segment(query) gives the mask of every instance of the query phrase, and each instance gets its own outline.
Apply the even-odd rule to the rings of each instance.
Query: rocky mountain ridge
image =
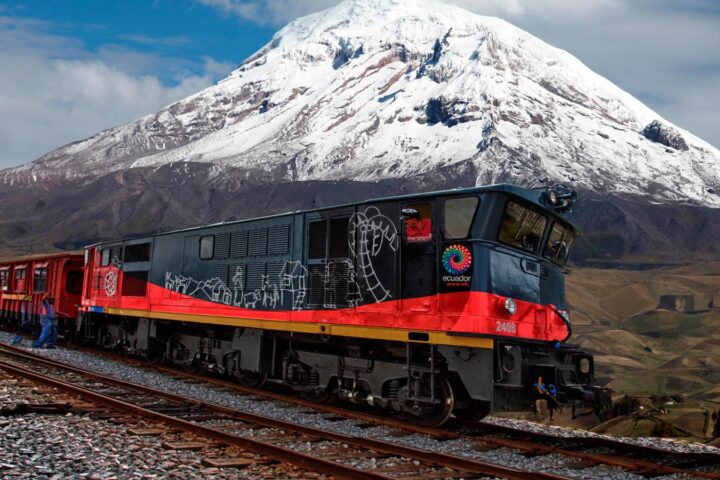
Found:
[[[29,164],[0,172],[0,186],[21,187],[34,183],[53,185],[71,180],[86,183],[113,172],[187,162],[212,164],[208,180],[228,178],[229,171],[246,178],[269,171],[277,181],[350,180],[373,181],[390,178],[405,178],[471,162],[478,175],[469,184],[484,184],[505,181],[528,185],[545,178],[594,192],[645,195],[656,201],[681,201],[713,207],[720,207],[720,151],[670,123],[568,54],[497,18],[483,17],[439,2],[414,0],[347,0],[334,8],[293,21],[226,79],[159,112],[58,149]]]
[[[404,193],[505,182],[527,185],[549,182],[570,184],[582,192],[578,220],[587,232],[576,249],[576,258],[611,261],[623,256],[683,258],[691,254],[716,254],[720,249],[720,151],[664,119],[570,55],[497,18],[482,17],[432,0],[347,0],[333,8],[291,22],[223,81],[158,112],[57,149],[27,165],[0,171],[0,251],[16,253],[78,247],[93,241]]]

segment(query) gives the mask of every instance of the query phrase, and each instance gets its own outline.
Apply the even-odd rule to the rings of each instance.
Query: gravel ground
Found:
[[[464,440],[440,441],[421,435],[399,437],[392,435],[392,429],[385,427],[361,428],[356,420],[332,421],[326,419],[329,415],[300,413],[307,411],[307,407],[298,407],[275,401],[261,401],[257,397],[239,394],[208,384],[186,381],[161,373],[147,369],[131,366],[105,358],[99,355],[61,348],[54,350],[34,350],[43,355],[113,377],[150,386],[185,396],[215,403],[255,414],[277,418],[353,436],[373,438],[430,450],[448,453],[534,471],[542,471],[579,478],[639,479],[643,477],[614,468],[599,466],[577,470],[565,467],[572,460],[561,457],[548,456],[528,457],[519,452],[505,449],[482,451],[476,449],[476,443]],[[618,439],[589,432],[542,425],[526,421],[489,417],[486,421],[494,423],[567,437],[576,436],[597,436]],[[672,440],[648,438],[623,438],[628,442],[683,452],[701,452],[710,451],[720,454],[720,449],[698,444],[686,444]],[[0,331],[0,342],[8,342],[10,335]]]
[[[244,469],[207,467],[201,463],[203,458],[210,457],[260,459],[255,455],[235,448],[211,447],[196,451],[165,449],[162,442],[195,440],[179,433],[156,436],[136,436],[128,432],[126,426],[71,413],[51,415],[52,414],[31,414],[0,417],[0,478],[5,479],[158,479],[162,478],[195,479],[215,478],[220,479],[324,478],[312,472],[305,472],[285,464],[262,464],[250,465]],[[20,403],[46,404],[61,401],[66,402],[69,398],[48,387],[35,385],[0,372],[0,409]]]

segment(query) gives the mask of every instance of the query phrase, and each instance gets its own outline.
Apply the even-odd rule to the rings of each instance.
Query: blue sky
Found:
[[[226,76],[231,70],[267,42],[276,30],[293,18],[332,6],[337,0],[0,0],[0,169],[32,161],[52,149],[153,112],[174,101],[201,90]],[[640,99],[664,117],[720,147],[720,0],[445,0],[481,14],[499,16],[554,45],[567,50],[595,70]]]
[[[163,59],[161,68],[139,63],[135,65],[138,71],[147,71],[157,75],[165,82],[177,81],[178,77],[190,73],[203,74],[204,57],[209,57],[219,62],[237,64],[262,46],[274,33],[275,27],[244,20],[211,6],[192,0],[62,0],[44,1],[40,0],[15,2],[2,0],[0,4],[5,6],[0,13],[19,20],[34,20],[39,22],[35,28],[41,34],[50,34],[77,41],[79,50],[75,56],[70,50],[65,56],[60,51],[60,57],[87,56],[107,54],[132,54],[139,53]]]

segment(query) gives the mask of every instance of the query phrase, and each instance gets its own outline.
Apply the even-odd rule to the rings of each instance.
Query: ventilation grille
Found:
[[[248,240],[248,231],[238,231],[233,233],[232,234],[231,239],[230,256],[234,258],[243,257],[247,256],[248,250],[247,246]]]
[[[230,233],[221,233],[215,236],[215,249],[214,258],[219,259],[227,259],[230,255]]]
[[[310,222],[308,230],[308,259],[325,259],[326,255],[326,244],[327,222],[323,220],[323,221]]]
[[[265,263],[254,263],[247,265],[247,271],[246,290],[252,290],[261,289],[263,285],[263,277],[265,274]]]
[[[320,265],[316,264],[314,265],[308,265],[308,283],[307,302],[309,306],[322,306],[324,303],[324,292],[325,288],[324,284],[325,270],[325,265]]]
[[[254,256],[265,256],[267,253],[267,228],[260,228],[252,230],[250,233],[249,246],[249,255]]]
[[[284,266],[284,262],[268,262],[267,265],[267,270],[268,284],[280,287],[281,284],[280,279],[280,275],[282,271]]]
[[[228,284],[227,279],[228,269],[227,265],[221,264],[212,266],[212,278],[220,279],[223,283]]]
[[[276,225],[269,228],[269,236],[268,255],[284,255],[288,253],[289,241],[289,225]]]
[[[348,296],[349,267],[348,262],[340,262],[336,263],[329,263],[327,269],[327,274],[325,280],[325,294],[324,305],[328,308],[340,308],[348,306],[347,298]]]
[[[342,218],[334,218],[330,220],[329,258],[346,258],[349,256],[348,233],[349,217]]]

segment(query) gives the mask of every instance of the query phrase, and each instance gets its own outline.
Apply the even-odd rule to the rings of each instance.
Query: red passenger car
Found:
[[[59,253],[0,260],[0,318],[10,325],[17,326],[23,321],[37,321],[41,302],[45,296],[54,298],[59,324],[62,327],[70,323],[74,324],[77,314],[82,289],[84,260],[83,255],[75,253]]]

